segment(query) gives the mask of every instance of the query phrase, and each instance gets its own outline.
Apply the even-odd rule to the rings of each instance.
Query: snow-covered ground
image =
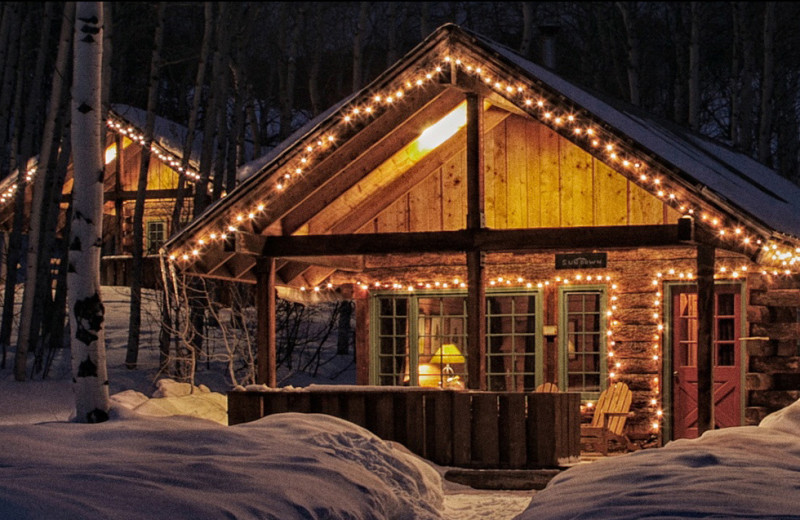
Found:
[[[57,358],[49,379],[15,382],[10,368],[0,371],[0,518],[18,519],[167,518],[171,520],[204,518],[339,519],[410,519],[509,520],[525,509],[533,492],[483,492],[443,480],[443,470],[417,457],[398,444],[384,441],[362,428],[329,416],[286,414],[228,428],[224,392],[230,388],[222,370],[199,369],[195,388],[158,375],[157,327],[154,308],[144,315],[139,368],[130,371],[124,365],[127,338],[128,290],[121,288],[103,287],[103,298],[106,311],[106,340],[113,407],[110,421],[95,426],[70,423],[73,405],[68,356]],[[347,374],[335,381],[284,372],[282,379],[294,385],[313,383],[352,383]],[[330,371],[339,375],[346,363]]]
[[[571,518],[800,518],[800,402],[768,417],[757,427],[740,427],[708,432],[699,440],[680,440],[667,446],[575,466],[557,476],[543,492],[479,491],[442,480],[443,470],[351,423],[321,415],[280,414],[240,426],[225,426],[225,377],[201,372],[205,385],[194,387],[157,377],[156,331],[144,332],[141,369],[129,370],[123,366],[127,307],[124,291],[109,289],[104,293],[108,320],[109,370],[114,404],[110,421],[95,426],[69,422],[73,404],[66,361],[57,362],[52,379],[15,383],[9,369],[0,371],[0,518],[28,519],[57,518],[171,518],[374,519],[533,520]]]
[[[736,427],[706,432],[700,439],[674,441],[664,447],[601,460],[565,471],[552,480],[546,489],[538,493],[519,520],[598,518],[612,519],[673,518],[703,518],[800,519],[800,400],[788,407],[765,418],[759,426]]]

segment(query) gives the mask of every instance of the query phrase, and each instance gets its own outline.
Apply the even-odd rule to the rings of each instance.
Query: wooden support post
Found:
[[[257,382],[273,388],[277,386],[276,369],[276,358],[277,354],[276,339],[276,263],[273,257],[262,257],[257,260],[256,269],[257,282],[256,288],[257,336],[256,340],[257,346]]]
[[[467,210],[467,229],[476,230],[484,227],[484,177],[483,128],[484,124],[483,117],[483,98],[475,94],[467,94],[467,119],[466,138],[467,144],[466,148],[467,190],[468,203]]]
[[[698,299],[697,306],[698,328],[697,351],[697,418],[698,436],[714,428],[714,383],[713,370],[714,348],[714,279],[715,247],[705,244],[700,244],[697,248],[697,274]]]
[[[370,382],[369,365],[370,361],[369,342],[369,332],[370,328],[368,291],[356,286],[354,290],[355,311],[356,317],[355,346],[356,380],[356,384],[361,385],[368,385]]]
[[[467,386],[471,389],[480,389],[485,387],[485,358],[486,314],[485,289],[484,254],[479,250],[467,251],[468,290],[467,305]],[[467,95],[467,113],[466,146],[467,160],[466,164],[467,176],[467,229],[472,230],[480,230],[484,225],[484,184],[483,135],[483,100],[481,96],[471,93]]]
[[[123,214],[123,200],[117,196],[115,199],[115,223],[116,227],[114,237],[115,241],[114,248],[114,254],[119,255],[123,253],[123,227],[124,223]],[[115,139],[116,154],[115,161],[115,195],[118,195],[122,190],[122,169],[124,165],[123,156],[123,148],[124,142],[121,134],[116,134]]]
[[[486,383],[485,379],[486,365],[485,347],[486,327],[486,306],[485,287],[484,254],[478,251],[469,251],[467,255],[468,284],[467,311],[467,387],[471,389],[485,389]]]

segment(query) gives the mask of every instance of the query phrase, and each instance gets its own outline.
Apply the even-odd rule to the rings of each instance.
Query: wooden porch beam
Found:
[[[299,257],[293,258],[291,262],[286,263],[277,270],[280,277],[285,283],[290,284],[295,279],[299,277],[313,265],[327,267],[345,271],[358,272],[363,271],[365,263],[362,256],[345,256],[341,257],[308,257],[310,258]]]
[[[488,252],[530,252],[548,249],[566,250],[571,249],[605,249],[688,245],[687,240],[679,234],[678,224],[663,225],[615,226],[499,230],[487,229],[429,232],[285,236],[265,236],[237,233],[237,252],[245,254],[271,256],[278,258],[354,255],[453,252],[462,252],[476,250]]]
[[[136,200],[137,194],[136,190],[115,190],[113,191],[106,191],[104,194],[104,201],[129,201]],[[177,197],[178,189],[156,189],[154,190],[146,190],[145,195],[145,199],[173,199]],[[191,186],[187,186],[186,190],[189,190],[189,194],[193,191]]]

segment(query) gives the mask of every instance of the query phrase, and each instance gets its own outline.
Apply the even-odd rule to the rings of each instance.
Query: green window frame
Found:
[[[372,366],[370,372],[371,384],[378,385],[403,385],[403,376],[407,371],[416,372],[416,367],[408,367],[412,357],[409,351],[409,337],[408,330],[410,299],[405,296],[395,298],[372,298],[371,303],[371,315],[377,319],[377,326],[372,327]]]
[[[486,365],[487,389],[494,391],[533,391],[543,380],[543,349],[541,296],[538,292],[512,293],[495,292],[487,294],[486,315],[487,319],[486,338]]]
[[[559,386],[562,391],[580,392],[584,400],[595,400],[608,385],[606,318],[607,300],[605,286],[581,286],[559,287]]]
[[[443,370],[447,360],[436,362],[437,353],[442,345],[455,345],[462,356],[451,366],[460,388],[466,384],[467,326],[466,295],[464,291],[417,291],[408,294],[376,293],[370,298],[371,316],[376,326],[371,327],[371,356],[370,383],[376,385],[389,385],[432,386],[438,381],[439,385],[447,387],[449,373]],[[542,296],[540,291],[494,290],[487,293],[487,324],[486,349],[487,359],[486,384],[489,389],[515,391],[525,390],[532,391],[543,379],[543,346],[541,316]]]

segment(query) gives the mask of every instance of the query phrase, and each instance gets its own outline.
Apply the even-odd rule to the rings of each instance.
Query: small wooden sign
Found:
[[[607,265],[607,253],[602,252],[600,253],[557,254],[555,256],[555,269],[584,269],[605,268]]]

